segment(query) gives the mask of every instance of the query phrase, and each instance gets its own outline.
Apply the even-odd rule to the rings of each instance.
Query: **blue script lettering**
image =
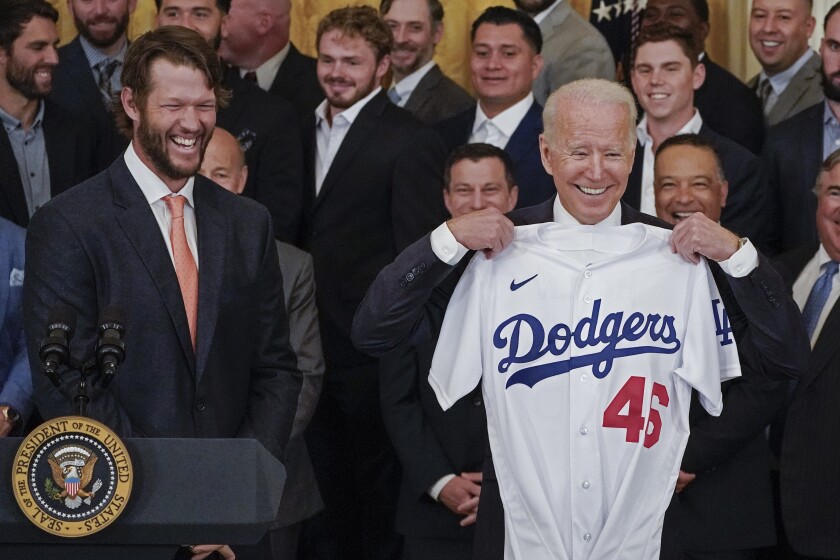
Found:
[[[634,312],[625,318],[624,312],[608,313],[601,322],[601,299],[594,301],[591,315],[581,319],[574,327],[560,322],[547,331],[538,318],[525,314],[518,314],[502,322],[495,331],[493,338],[494,346],[499,349],[507,348],[509,354],[498,362],[498,371],[504,375],[513,364],[525,364],[533,362],[547,353],[557,356],[564,355],[572,343],[579,349],[604,345],[600,351],[555,362],[522,368],[509,377],[506,387],[521,383],[532,387],[541,380],[568,372],[574,369],[591,366],[593,374],[600,379],[609,374],[615,359],[645,353],[658,353],[671,354],[677,352],[681,346],[675,327],[675,317],[668,315],[651,314],[646,316],[639,312]],[[661,342],[661,346],[645,345],[618,349],[619,342],[637,342],[646,334],[652,342]],[[530,338],[530,345],[526,342]]]

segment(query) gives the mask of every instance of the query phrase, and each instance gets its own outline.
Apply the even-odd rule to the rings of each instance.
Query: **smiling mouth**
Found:
[[[773,48],[778,47],[782,43],[778,41],[760,41],[761,45],[764,47],[769,48]]]
[[[689,212],[672,212],[671,214],[674,219],[674,220],[678,222],[686,219],[696,212],[697,211],[691,211]]]
[[[655,93],[649,95],[649,98],[653,100],[662,100],[667,98],[669,94],[661,93]]]
[[[578,185],[577,188],[582,192],[587,195],[592,196],[596,196],[604,193],[607,189],[606,187],[600,188],[590,188]]]
[[[181,148],[189,150],[195,147],[197,142],[197,138],[186,138],[177,136],[170,137],[174,143]]]

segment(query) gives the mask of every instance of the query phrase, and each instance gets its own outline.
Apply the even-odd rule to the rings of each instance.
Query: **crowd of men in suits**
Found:
[[[157,0],[157,30],[131,42],[125,30],[137,0],[66,0],[79,36],[58,48],[57,11],[45,0],[2,0],[0,18],[0,262],[10,287],[0,286],[0,435],[21,435],[39,419],[72,413],[69,381],[59,388],[38,374],[37,346],[55,304],[75,310],[79,348],[93,340],[99,307],[116,303],[126,308],[129,353],[121,374],[108,389],[94,391],[90,413],[126,437],[255,437],[285,462],[289,476],[277,521],[264,542],[252,548],[194,545],[193,557],[358,559],[501,558],[504,550],[503,507],[485,442],[487,431],[481,387],[443,413],[426,378],[447,303],[473,250],[503,251],[518,225],[557,220],[560,166],[543,142],[543,109],[553,91],[580,79],[615,80],[615,62],[605,38],[564,0],[514,0],[517,8],[489,7],[470,26],[470,94],[446,76],[433,60],[446,20],[440,0],[382,0],[379,10],[363,7],[336,9],[316,26],[317,60],[304,55],[289,41],[290,0]],[[714,418],[693,402],[690,435],[663,533],[662,559],[840,558],[840,479],[835,474],[840,424],[832,402],[838,391],[838,347],[831,333],[839,320],[840,222],[840,3],[827,12],[819,54],[807,46],[815,25],[811,0],[752,0],[748,40],[763,70],[746,84],[710,59],[704,48],[710,30],[707,0],[647,0],[626,77],[640,110],[633,156],[618,176],[621,223],[639,222],[674,228],[675,251],[710,261],[740,348],[742,368],[753,373],[723,384],[724,414]]]

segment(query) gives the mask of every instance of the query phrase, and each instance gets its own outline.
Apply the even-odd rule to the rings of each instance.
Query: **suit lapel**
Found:
[[[72,83],[76,85],[81,96],[93,115],[110,115],[104,107],[101,93],[97,85],[92,71],[83,50],[79,37],[69,44],[67,51],[68,56],[66,61],[60,61],[66,64],[66,68],[72,78]]]
[[[195,376],[195,355],[193,350],[183,301],[172,261],[164,241],[159,233],[160,229],[156,220],[138,185],[126,166],[123,158],[119,158],[108,170],[114,197],[114,203],[125,210],[118,214],[118,221],[121,228],[146,268],[160,295],[168,311],[191,371]]]
[[[196,215],[199,260],[199,294],[196,361],[196,383],[200,382],[207,360],[217,322],[222,281],[224,274],[224,259],[227,235],[226,222],[223,215],[212,203],[210,191],[213,187],[200,177],[196,177],[195,191]]]
[[[627,186],[621,200],[632,208],[640,208],[641,198],[641,186],[644,162],[644,147],[637,141],[633,165],[628,180]]]
[[[430,91],[438,85],[442,77],[442,73],[437,65],[434,65],[420,81],[415,88],[404,108],[414,114],[421,109],[429,99]]]
[[[339,178],[342,174],[344,169],[354,158],[370,137],[378,128],[377,117],[381,115],[386,105],[391,103],[384,92],[380,92],[366,104],[357,116],[343,140],[341,145],[325,177],[321,188],[314,201],[313,210],[317,208],[324,199],[336,186]]]
[[[821,63],[817,54],[813,53],[811,57],[794,77],[779,97],[776,103],[771,109],[771,113],[774,117],[778,115],[787,115],[789,112],[809,88],[811,80],[818,79]]]
[[[542,117],[541,119],[542,108],[540,104],[534,101],[531,106],[514,132],[505,147],[505,151],[510,155],[511,159],[515,166],[527,155],[535,150],[535,145],[539,143],[539,136],[542,132]]]
[[[2,185],[2,195],[6,200],[12,215],[11,220],[24,227],[28,226],[29,216],[21,178],[14,153],[5,128],[0,128],[0,185]]]
[[[43,128],[48,165],[50,174],[51,192],[51,197],[55,196],[75,183],[74,163],[74,144],[73,131],[57,125],[56,118],[51,115],[53,109],[49,101],[45,101],[45,107],[43,123]]]

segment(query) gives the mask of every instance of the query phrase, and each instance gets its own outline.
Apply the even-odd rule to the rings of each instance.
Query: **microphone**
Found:
[[[115,305],[108,305],[100,312],[98,331],[100,336],[96,349],[96,360],[101,373],[100,384],[101,388],[106,388],[115,375],[117,366],[125,359],[125,345],[122,339],[125,333],[123,316],[123,310]]]
[[[53,308],[49,316],[49,323],[47,327],[48,336],[40,342],[39,356],[42,362],[45,373],[56,387],[60,386],[58,369],[69,361],[69,344],[75,329],[75,315],[69,307],[63,305]]]

